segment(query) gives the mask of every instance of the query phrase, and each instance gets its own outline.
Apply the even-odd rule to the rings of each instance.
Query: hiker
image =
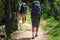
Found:
[[[22,22],[23,24],[26,20],[26,19],[27,7],[26,3],[22,3],[20,10],[20,15],[22,18]]]
[[[39,36],[37,35],[39,26],[39,25],[41,14],[41,9],[40,2],[38,1],[33,1],[32,6],[31,14],[32,26],[32,39],[35,39],[33,38]]]

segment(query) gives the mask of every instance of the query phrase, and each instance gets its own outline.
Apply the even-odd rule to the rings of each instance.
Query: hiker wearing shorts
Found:
[[[40,3],[39,1],[33,1],[32,6],[31,14],[32,26],[32,39],[35,39],[33,38],[39,36],[37,35],[39,26],[41,14],[41,10]],[[35,35],[35,36],[34,37],[34,35]]]
[[[26,19],[27,7],[26,3],[22,3],[20,11],[20,15],[22,18],[22,19],[23,24],[26,20]]]

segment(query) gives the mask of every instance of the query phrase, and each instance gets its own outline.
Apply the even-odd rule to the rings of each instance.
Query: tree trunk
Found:
[[[7,37],[10,38],[10,32],[11,34],[10,25],[10,20],[11,8],[11,1],[9,0],[5,0],[5,5],[4,3],[5,7],[5,28]]]
[[[10,38],[10,34],[14,31],[17,30],[18,26],[17,14],[18,14],[16,11],[16,2],[17,4],[16,0],[5,0],[5,5],[4,3],[5,7],[5,27],[6,33],[8,40]]]

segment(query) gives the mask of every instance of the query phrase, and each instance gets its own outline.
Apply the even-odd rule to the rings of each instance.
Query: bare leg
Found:
[[[38,33],[38,27],[36,27],[36,33]]]
[[[24,18],[22,18],[22,23],[24,23]]]
[[[32,27],[32,39],[34,39],[34,31],[35,33],[34,27]]]
[[[35,32],[34,27],[32,27],[32,32]]]
[[[38,31],[38,27],[36,27],[36,32],[35,37],[39,36],[37,35]]]

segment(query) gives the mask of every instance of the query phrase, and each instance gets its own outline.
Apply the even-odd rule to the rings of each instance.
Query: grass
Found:
[[[20,30],[24,30],[28,29],[28,26],[23,26],[25,25],[20,24]]]
[[[60,34],[55,34],[53,37],[53,33],[52,35],[48,35],[48,40],[60,40]],[[55,33],[57,33],[56,31]]]
[[[57,25],[56,27],[49,31],[48,40],[60,40],[60,25]]]
[[[49,20],[48,18],[44,24],[42,23],[41,22],[41,26],[43,29],[48,31],[48,36],[47,40],[60,40],[60,23],[53,18],[49,18]]]
[[[27,15],[26,20],[30,25],[31,23],[31,16],[29,15]]]

